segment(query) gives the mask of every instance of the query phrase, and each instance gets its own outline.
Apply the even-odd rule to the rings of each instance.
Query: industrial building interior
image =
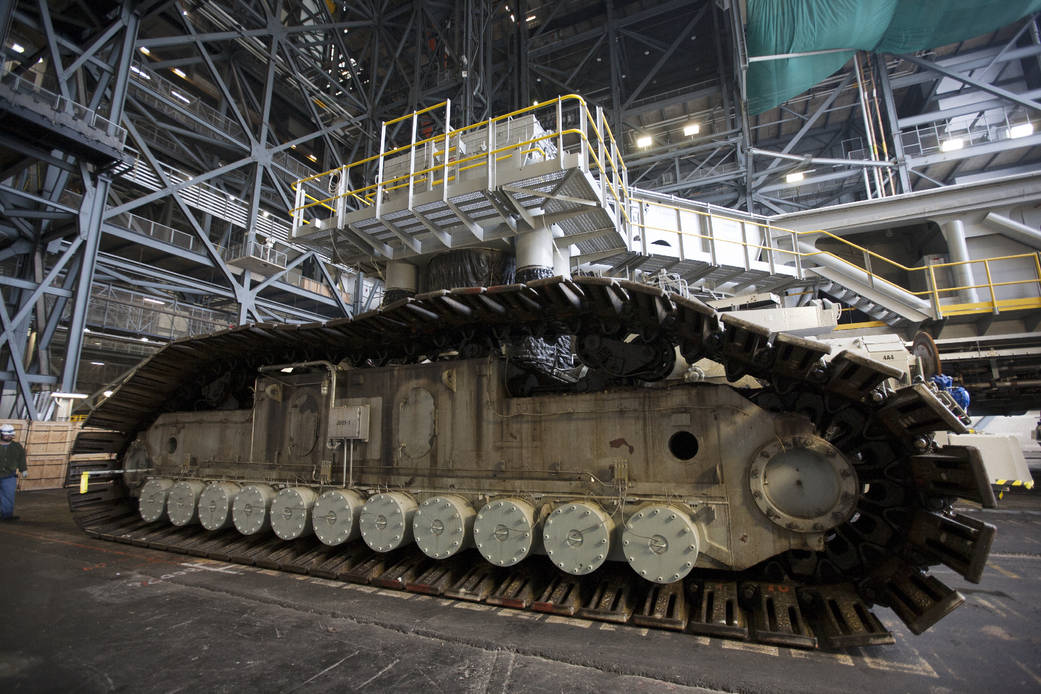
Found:
[[[787,3],[775,12],[763,0],[467,0],[426,2],[403,0],[0,0],[0,300],[3,418],[39,422],[91,414],[166,345],[252,324],[296,326],[305,340],[327,321],[377,315],[381,306],[430,290],[421,280],[438,255],[468,249],[521,249],[521,232],[545,213],[555,228],[544,273],[519,278],[614,278],[657,287],[722,310],[811,308],[833,316],[829,338],[895,335],[969,393],[976,427],[1007,414],[1037,423],[1041,374],[1041,8],[1036,1],[833,3],[839,10],[815,13],[814,2]],[[764,661],[763,679],[696,674],[661,662],[690,650],[652,632],[652,644],[607,633],[601,655],[578,648],[567,621],[537,626],[555,652],[520,645],[517,630],[537,627],[508,617],[489,627],[488,650],[454,655],[492,673],[479,682],[435,680],[443,688],[537,692],[567,681],[575,691],[628,686],[651,692],[668,683],[731,691],[784,690],[785,649],[752,644],[745,653],[716,649],[709,666],[732,671],[742,655]],[[891,668],[880,653],[800,661],[800,691],[832,691],[847,668],[866,669],[898,689],[923,692],[931,683],[965,691],[977,675],[950,665],[961,657],[956,638],[921,656],[903,637]],[[1021,524],[997,545],[1000,580],[1021,591],[1020,577],[1036,573],[1036,511],[1008,517]],[[1007,686],[1013,691],[1041,686],[1037,656],[1020,649],[1038,638],[1033,606],[1023,612]],[[385,624],[380,611],[400,606],[382,595],[349,594],[360,615],[351,630],[386,629],[403,641],[411,632]],[[467,636],[484,613],[456,613],[457,624],[418,631],[469,650],[486,648]],[[207,684],[289,690],[288,680],[238,680],[230,673]],[[527,684],[502,676],[502,650],[523,658]],[[380,655],[411,647],[428,663],[438,662],[434,648],[388,640]],[[475,186],[466,204],[450,201],[450,182]],[[248,573],[249,590],[272,591],[274,576]],[[966,615],[953,629],[967,641],[979,626]],[[540,172],[507,179],[520,159]],[[425,607],[409,604],[401,614],[425,621]],[[58,668],[47,682],[63,687],[70,674]],[[304,611],[311,597],[298,595],[284,603]],[[404,690],[419,680],[398,679],[383,689]],[[208,571],[186,573],[191,588]],[[160,680],[126,679],[131,688]],[[142,396],[140,408],[163,406]]]

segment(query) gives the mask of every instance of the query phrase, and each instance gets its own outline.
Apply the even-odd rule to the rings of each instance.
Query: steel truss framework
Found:
[[[111,363],[131,364],[138,354],[114,358],[114,345],[169,339],[179,333],[138,335],[149,320],[107,325],[89,309],[118,288],[133,289],[123,303],[169,315],[169,325],[193,325],[184,315],[198,310],[229,325],[250,321],[311,321],[358,312],[378,301],[378,284],[355,267],[338,266],[316,249],[286,245],[292,181],[378,152],[382,121],[450,99],[453,128],[572,91],[603,109],[625,148],[633,185],[770,215],[940,186],[988,171],[1014,172],[1037,164],[1041,135],[993,136],[1036,116],[1041,88],[1041,38],[1036,17],[958,46],[916,56],[862,55],[817,87],[769,112],[750,116],[743,109],[743,67],[747,65],[738,4],[705,0],[564,2],[461,0],[457,2],[281,0],[49,2],[45,0],[0,0],[4,85],[62,98],[58,110],[76,116],[71,126],[52,119],[42,128],[5,127],[0,135],[0,266],[4,415],[41,417],[51,408],[47,390],[93,390],[111,378]],[[436,109],[418,123],[421,135],[445,128]],[[964,131],[967,147],[941,150],[942,138]],[[23,124],[14,108],[4,107],[5,124]],[[411,133],[390,129],[390,142],[405,142]],[[798,186],[785,180],[792,173],[803,174]]]

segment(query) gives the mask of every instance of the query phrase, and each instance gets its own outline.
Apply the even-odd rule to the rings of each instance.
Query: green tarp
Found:
[[[747,0],[746,36],[749,57],[839,49],[851,49],[837,53],[750,63],[747,75],[748,112],[754,114],[763,112],[801,93],[842,67],[857,50],[884,52],[897,54],[938,47],[990,32],[1040,10],[1041,0]]]

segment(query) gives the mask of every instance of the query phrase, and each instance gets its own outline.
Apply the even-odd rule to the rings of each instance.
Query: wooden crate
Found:
[[[27,452],[32,454],[65,455],[67,456],[80,425],[76,423],[66,422],[31,422],[26,447]]]
[[[81,425],[77,422],[30,422],[22,420],[0,420],[0,424],[12,424],[16,433],[15,440],[22,444],[26,450],[28,477],[20,482],[21,488],[25,490],[59,488],[64,486],[70,450]]]

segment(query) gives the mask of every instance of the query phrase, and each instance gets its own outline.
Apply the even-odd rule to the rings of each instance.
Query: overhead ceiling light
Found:
[[[105,364],[104,362],[98,361],[90,361],[91,365],[100,366],[104,366]]]
[[[786,175],[785,179],[787,183],[795,183],[803,181],[805,177],[805,172],[801,171],[796,171],[798,172],[793,172]]]
[[[190,104],[191,100],[187,97],[180,93],[174,90],[170,90],[170,94],[182,101],[186,104]]]
[[[649,135],[639,136],[636,140],[636,146],[639,148],[646,148],[650,147],[653,141],[652,137]]]
[[[143,301],[150,303],[161,305],[166,305],[166,302],[148,297],[143,297]]]
[[[1011,139],[1026,137],[1034,133],[1034,125],[1030,122],[1025,123],[1009,127],[1008,132],[1008,137]]]
[[[21,44],[16,42],[11,44],[11,49],[15,52],[20,54],[25,52],[25,48]]]
[[[536,19],[536,15],[530,15],[526,17],[526,22],[531,22],[535,20]]]
[[[700,125],[697,123],[689,123],[683,127],[683,136],[692,136],[698,134],[700,131]]]
[[[53,398],[80,399],[85,399],[90,396],[86,394],[79,393],[61,392],[53,392],[49,395]]]
[[[114,391],[110,390],[106,390],[103,392],[103,396],[107,398],[112,396],[110,395],[112,395]]]
[[[151,54],[150,50],[146,47],[142,45],[139,49],[139,51],[143,54],[147,56],[150,56]]]
[[[312,153],[313,154],[308,154],[308,156],[307,158],[314,162],[317,162],[318,160],[316,156]]]
[[[130,66],[131,71],[138,75],[140,77],[146,80],[151,80],[150,76],[142,70],[133,65]]]
[[[188,77],[186,73],[182,70],[178,68],[173,68],[171,71],[176,75],[184,79],[188,79]]]
[[[944,152],[949,152],[959,150],[964,147],[964,141],[960,138],[952,138],[941,143],[940,149]]]
[[[294,150],[297,148],[297,145],[293,144],[290,148]]]
[[[291,373],[294,371],[293,367],[285,367],[279,370],[283,373]]]

